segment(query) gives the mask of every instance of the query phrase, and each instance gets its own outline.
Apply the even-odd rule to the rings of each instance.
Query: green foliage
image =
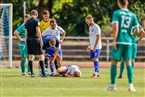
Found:
[[[145,3],[139,2],[141,1],[137,1],[131,5],[130,8],[135,14],[136,12],[137,17],[138,15],[139,21],[143,18],[145,17]]]
[[[118,9],[117,3],[116,0],[52,0],[52,8],[49,8],[48,6],[48,2],[51,0],[44,0],[43,5],[44,6],[38,7],[38,6],[40,2],[39,0],[3,0],[4,3],[13,3],[14,9],[13,14],[14,12],[14,18],[13,30],[23,22],[23,2],[26,1],[27,9],[27,13],[30,13],[31,10],[34,9],[40,10],[40,8],[45,9],[50,9],[52,13],[52,17],[54,17],[57,19],[58,23],[58,25],[62,26],[66,31],[68,36],[87,36],[88,30],[88,28],[84,20],[87,15],[91,15],[93,16],[96,23],[101,27],[102,31],[102,33],[109,33],[111,32],[111,28],[110,24],[113,11],[117,9]],[[129,9],[136,13],[139,19],[139,20],[144,17],[145,17],[145,5],[144,0],[129,0],[131,1],[130,4]],[[41,19],[41,15],[39,18]]]

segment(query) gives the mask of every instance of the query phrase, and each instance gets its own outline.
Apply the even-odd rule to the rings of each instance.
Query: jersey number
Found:
[[[127,16],[122,16],[122,20],[121,27],[125,28],[129,28],[131,20],[131,18]]]

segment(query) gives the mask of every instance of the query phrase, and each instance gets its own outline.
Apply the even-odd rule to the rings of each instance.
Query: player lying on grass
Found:
[[[140,34],[141,35],[133,37],[132,40],[132,68],[134,71],[134,63],[135,65],[134,61],[135,63],[135,59],[137,55],[137,44],[141,41],[144,36],[145,33],[142,27],[141,28],[141,24],[140,26],[139,24]],[[120,65],[120,73],[118,77],[118,79],[121,79],[122,77],[123,72],[125,63],[122,59],[122,61]],[[133,26],[132,31],[133,34],[135,32],[135,28]],[[145,23],[145,20],[144,21]],[[145,27],[144,26],[144,28],[145,28]]]
[[[58,73],[53,75],[53,77],[81,77],[82,75],[82,74],[79,67],[75,65],[70,65],[66,66],[63,66],[58,68],[57,71]]]
[[[60,67],[61,65],[61,60],[60,62],[61,59],[59,55],[58,54],[59,40],[55,37],[45,37],[43,38],[43,42],[44,46],[43,44],[43,50],[47,50],[47,52],[49,60],[50,66],[53,66],[54,64],[55,59],[56,59],[58,63],[57,66]],[[53,70],[50,70],[54,72],[54,68]],[[52,69],[51,67],[50,69]],[[51,75],[53,75],[52,73]],[[40,72],[41,74],[41,71]]]

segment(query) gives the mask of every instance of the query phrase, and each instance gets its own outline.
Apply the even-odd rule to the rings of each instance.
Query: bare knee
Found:
[[[95,61],[99,61],[99,58],[93,58],[94,63]]]
[[[118,61],[114,60],[112,60],[111,63],[113,65],[117,65]]]
[[[127,66],[131,66],[131,60],[127,60],[129,61],[125,61]]]
[[[29,61],[33,61],[34,60],[34,56],[33,55],[29,55]]]
[[[43,61],[44,59],[44,55],[42,54],[40,55],[39,56],[39,61]]]

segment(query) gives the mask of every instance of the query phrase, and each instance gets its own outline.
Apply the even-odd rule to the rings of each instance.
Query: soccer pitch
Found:
[[[106,91],[104,90],[108,87],[110,80],[110,69],[108,68],[102,68],[100,69],[101,77],[93,79],[91,77],[93,70],[93,68],[82,68],[81,70],[83,74],[83,77],[81,78],[67,78],[59,77],[61,78],[56,78],[50,77],[52,78],[46,78],[36,77],[34,78],[23,76],[20,75],[20,69],[16,68],[0,68],[1,70],[1,77],[0,81],[1,85],[1,97],[145,97],[145,69],[141,68],[135,68],[134,77],[134,84],[137,91],[138,92],[129,92],[128,89],[128,83],[125,69],[123,79],[117,79],[117,90],[115,91]],[[37,74],[37,69],[35,69],[35,74]]]

